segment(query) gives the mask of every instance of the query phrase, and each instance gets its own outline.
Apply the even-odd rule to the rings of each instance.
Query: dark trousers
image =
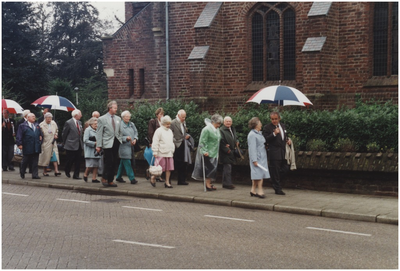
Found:
[[[269,162],[270,178],[271,176],[272,185],[273,189],[277,192],[281,191],[282,189],[282,176],[283,178],[286,174],[288,170],[287,162],[284,158],[284,160],[270,160]]]
[[[223,170],[222,183],[224,186],[228,186],[232,185],[232,175],[231,177],[232,169],[232,164],[223,164]]]
[[[38,167],[39,153],[34,153],[36,154],[24,154],[23,157],[21,164],[20,171],[21,174],[24,174],[28,165],[32,165],[32,177],[38,177]]]
[[[176,149],[174,155],[174,171],[177,172],[178,176],[178,184],[181,183],[186,183],[187,168],[187,164],[184,160],[185,142],[182,142],[182,143],[179,148]]]
[[[75,165],[73,177],[78,179],[80,171],[81,157],[82,150],[80,147],[77,151],[66,150],[67,161],[65,167],[65,171],[66,173],[70,173],[73,163]]]
[[[116,170],[119,165],[120,161],[118,153],[120,143],[115,137],[114,142],[112,148],[104,149],[104,161],[103,174],[103,179],[106,179],[108,183],[109,183],[113,182]]]
[[[3,145],[2,148],[2,166],[3,170],[11,169],[15,169],[14,168],[12,161],[14,154],[14,145],[9,146],[5,145]]]

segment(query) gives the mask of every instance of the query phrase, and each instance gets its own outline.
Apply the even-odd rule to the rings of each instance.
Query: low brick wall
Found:
[[[346,193],[363,194],[367,195],[398,196],[398,153],[352,153],[330,152],[306,152],[298,151],[295,155],[297,170],[290,171],[284,179],[283,188],[302,189]],[[245,159],[237,161],[232,173],[233,183],[251,185],[250,172],[248,157],[246,149],[245,152]],[[148,166],[143,156],[143,151],[136,154],[136,166],[134,170],[136,175],[143,177]],[[222,175],[222,165],[219,165],[216,183],[221,183]],[[193,169],[193,165],[189,165],[186,177],[190,180]],[[61,154],[61,168],[63,169],[65,162],[65,154]],[[270,181],[266,180],[263,186],[271,187]],[[173,173],[172,179],[176,181],[176,173]],[[84,161],[82,161],[81,170],[84,170]],[[193,162],[196,154],[192,153]]]

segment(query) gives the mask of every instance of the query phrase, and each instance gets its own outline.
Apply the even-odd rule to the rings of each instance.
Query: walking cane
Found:
[[[206,189],[206,183],[205,172],[204,159],[204,155],[202,155],[202,159],[203,173],[203,178],[204,188],[204,192],[208,191]]]

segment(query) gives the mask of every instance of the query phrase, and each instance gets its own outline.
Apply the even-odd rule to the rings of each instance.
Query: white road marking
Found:
[[[77,200],[63,199],[58,198],[58,199],[55,200],[64,201],[74,202],[83,203],[91,203],[88,201],[83,201]]]
[[[118,242],[123,243],[139,245],[146,246],[155,247],[171,249],[175,248],[176,247],[169,246],[165,246],[156,244],[152,244],[137,242],[121,240],[113,240],[114,242]]]
[[[218,216],[208,215],[204,215],[205,217],[218,218],[232,220],[242,221],[249,222],[254,222],[254,220],[241,219],[237,218],[224,217]]]
[[[367,234],[354,232],[350,232],[337,230],[328,229],[320,228],[310,227],[306,227],[307,229],[316,230],[332,232],[339,233],[355,235],[366,236],[372,236],[371,234]]]
[[[20,196],[24,196],[25,197],[30,195],[21,194],[17,194],[13,193],[1,192],[4,194],[9,195]]]
[[[160,212],[164,210],[159,209],[142,208],[141,207],[125,206],[121,206],[124,208],[138,209],[143,210],[154,211],[158,211]]]

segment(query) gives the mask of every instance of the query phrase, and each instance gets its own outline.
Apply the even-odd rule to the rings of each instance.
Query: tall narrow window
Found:
[[[139,72],[139,83],[140,95],[143,95],[145,90],[145,73],[144,69],[140,69]]]
[[[134,94],[134,71],[133,69],[129,69],[129,82],[128,86],[129,90],[129,97],[132,97]]]
[[[373,46],[374,44],[373,53],[373,76],[388,76],[394,74],[398,74],[398,33],[398,3],[396,2],[389,3],[385,2],[378,2],[374,4],[374,13]]]
[[[263,75],[264,71],[263,66],[263,58],[264,60],[263,51],[263,18],[261,14],[257,13],[253,15],[252,22],[252,31],[253,41],[252,46],[253,64],[252,62],[253,68],[253,81],[263,81]]]
[[[252,69],[253,81],[266,81],[291,80],[295,80],[295,12],[287,3],[278,3],[266,2],[259,5],[251,17],[252,27]]]

